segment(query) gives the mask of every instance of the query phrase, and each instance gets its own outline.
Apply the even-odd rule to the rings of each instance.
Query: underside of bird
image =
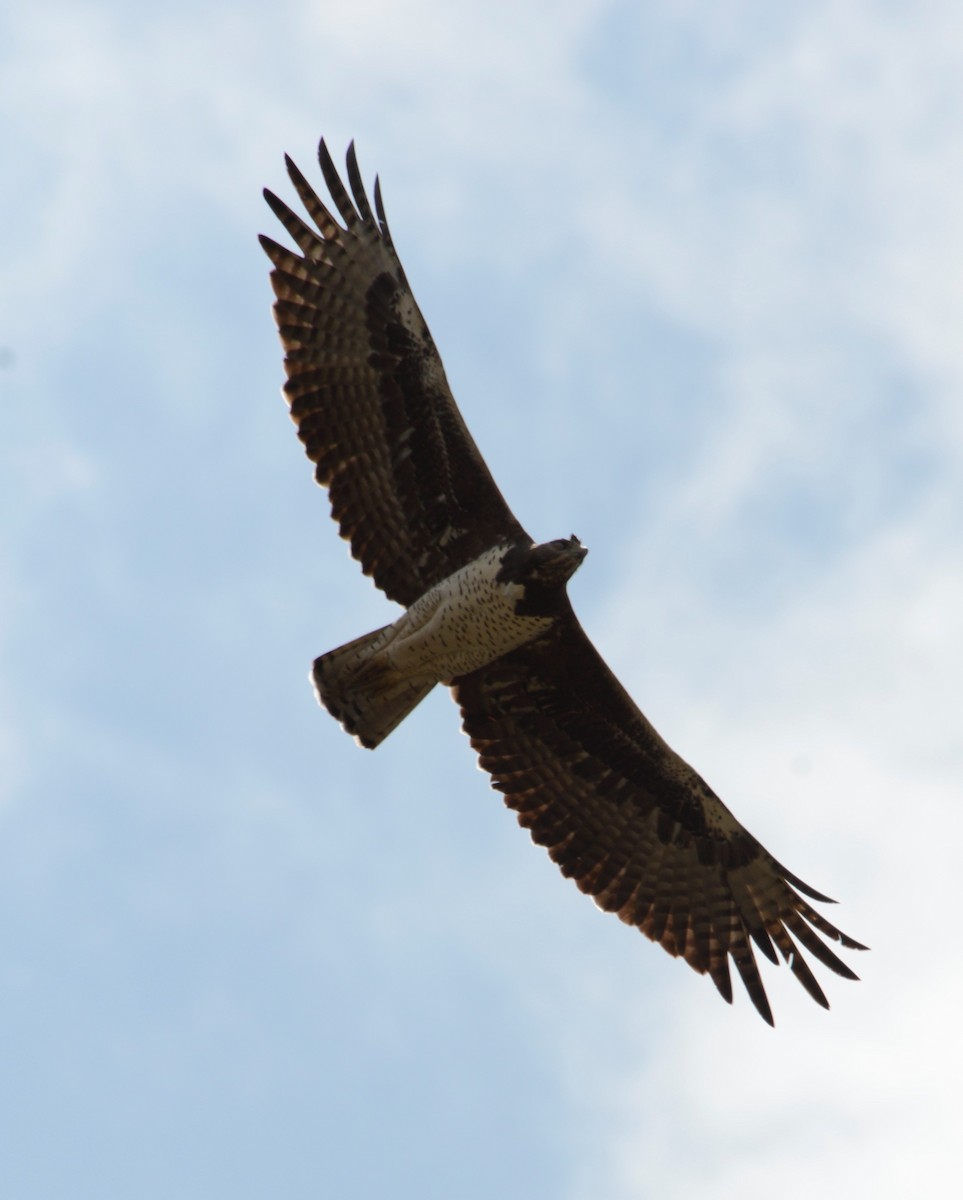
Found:
[[[696,771],[659,736],[585,634],[568,600],[564,586],[586,554],[576,537],[535,545],[502,496],[453,398],[437,348],[410,288],[390,233],[377,180],[369,202],[353,146],[348,149],[346,186],[322,140],[318,162],[331,199],[325,202],[289,158],[288,171],[309,222],[269,191],[266,198],[297,250],[260,238],[273,266],[274,313],[285,354],[285,398],[318,482],[329,493],[332,515],[367,577],[404,610],[398,620],[316,659],[313,674],[321,702],[365,747],[377,747],[439,681],[451,686],[479,763],[532,838],[583,892],[712,981],[725,1000],[732,1002],[731,963],[765,1021],[774,1021],[755,954],[785,964],[814,1001],[829,1005],[806,956],[842,977],[857,978],[830,945],[863,950],[812,906],[830,901],[789,871],[754,838]],[[506,413],[506,438],[518,436]]]
[[[313,664],[312,676],[320,702],[363,747],[373,749],[385,739],[437,683],[448,683],[492,662],[550,629],[564,596],[565,584],[587,554],[575,536],[542,545],[522,542],[500,543],[425,593],[398,620],[318,657]]]

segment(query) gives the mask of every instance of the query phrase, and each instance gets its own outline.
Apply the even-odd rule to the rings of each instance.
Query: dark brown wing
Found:
[[[455,404],[434,342],[410,290],[390,236],[376,180],[374,213],[366,196],[352,143],[346,155],[350,198],[322,141],[318,152],[321,170],[342,224],[327,209],[290,159],[286,159],[289,174],[316,231],[268,190],[264,196],[301,252],[296,255],[262,234],[260,241],[273,263],[274,312],[285,353],[286,383],[283,390],[320,484],[329,488],[333,515],[364,570],[390,598],[408,606],[433,585],[500,541],[525,535],[494,482]]]
[[[463,723],[481,763],[522,824],[582,891],[701,973],[708,973],[726,1001],[733,1000],[728,961],[732,959],[759,1013],[772,1025],[772,1015],[753,951],[753,943],[774,963],[777,949],[810,995],[825,1008],[829,1006],[799,947],[841,976],[857,978],[817,934],[855,950],[864,948],[831,925],[798,894],[831,903],[787,871],[742,827],[702,778],[661,739],[605,664],[570,610],[547,635],[454,682],[454,694],[462,709]]]

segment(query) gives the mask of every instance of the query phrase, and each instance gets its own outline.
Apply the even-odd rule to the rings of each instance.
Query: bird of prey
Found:
[[[322,139],[318,157],[332,207],[325,205],[289,157],[287,171],[314,228],[269,190],[263,194],[299,252],[260,236],[273,267],[274,313],[285,355],[284,395],[319,484],[328,489],[333,516],[365,574],[405,610],[395,622],[317,658],[312,673],[320,702],[363,746],[374,749],[439,682],[451,688],[473,748],[520,823],[585,894],[710,979],[727,1002],[732,1002],[731,958],[760,1016],[774,1023],[753,948],[776,964],[780,954],[810,996],[825,1008],[829,1004],[802,951],[845,978],[857,978],[823,939],[861,950],[807,901],[831,902],[782,866],[739,822],[701,777],[661,739],[595,649],[572,610],[565,586],[587,553],[575,536],[536,545],[508,507],[455,404],[438,351],[408,284],[390,235],[377,178],[371,208],[352,143],[346,157],[349,194]]]

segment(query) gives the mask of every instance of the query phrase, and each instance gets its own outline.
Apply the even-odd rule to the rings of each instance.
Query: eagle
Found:
[[[854,950],[866,949],[829,922],[810,902],[834,903],[783,867],[740,823],[698,773],[667,745],[630,697],[581,628],[565,587],[588,553],[575,536],[536,544],[507,505],[455,404],[439,354],[395,250],[377,178],[370,204],[352,142],[345,157],[350,195],[322,138],[317,156],[330,201],[324,203],[288,155],[287,171],[312,226],[267,188],[263,195],[298,250],[259,236],[272,265],[273,311],[284,352],[284,397],[319,484],[328,489],[333,519],[365,574],[404,611],[396,621],[316,658],[312,674],[320,702],[363,747],[377,747],[438,683],[450,687],[479,764],[533,838],[583,893],[712,980],[725,1001],[732,1003],[731,960],[762,1019],[774,1023],[754,950],[778,965],[780,955],[811,998],[827,1009],[828,1001],[803,952],[845,979],[858,978],[826,942]]]

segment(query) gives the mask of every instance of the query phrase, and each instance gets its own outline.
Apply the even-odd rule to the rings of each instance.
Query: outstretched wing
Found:
[[[800,894],[831,903],[785,869],[744,829],[705,782],[658,735],[605,664],[570,610],[547,635],[454,682],[455,696],[462,709],[463,724],[480,762],[536,843],[604,910],[612,911],[698,971],[709,974],[724,999],[733,1000],[728,959],[732,959],[758,1012],[772,1025],[772,1015],[752,946],[777,963],[777,949],[810,995],[825,1008],[829,1005],[799,947],[841,976],[857,978],[818,935],[855,950],[864,948],[825,920]]]
[[[262,234],[260,241],[275,267],[270,276],[276,299],[274,312],[285,354],[285,395],[309,458],[316,463],[316,480],[330,491],[332,513],[365,571],[390,598],[408,606],[432,586],[500,541],[525,535],[498,489],[455,404],[433,339],[414,299],[393,246],[376,180],[373,211],[365,192],[352,142],[347,154],[347,172],[353,198],[346,192],[323,139],[318,150],[321,169],[341,224],[325,206],[290,159],[286,159],[289,174],[315,230],[268,190],[263,195],[301,252],[297,255]]]

